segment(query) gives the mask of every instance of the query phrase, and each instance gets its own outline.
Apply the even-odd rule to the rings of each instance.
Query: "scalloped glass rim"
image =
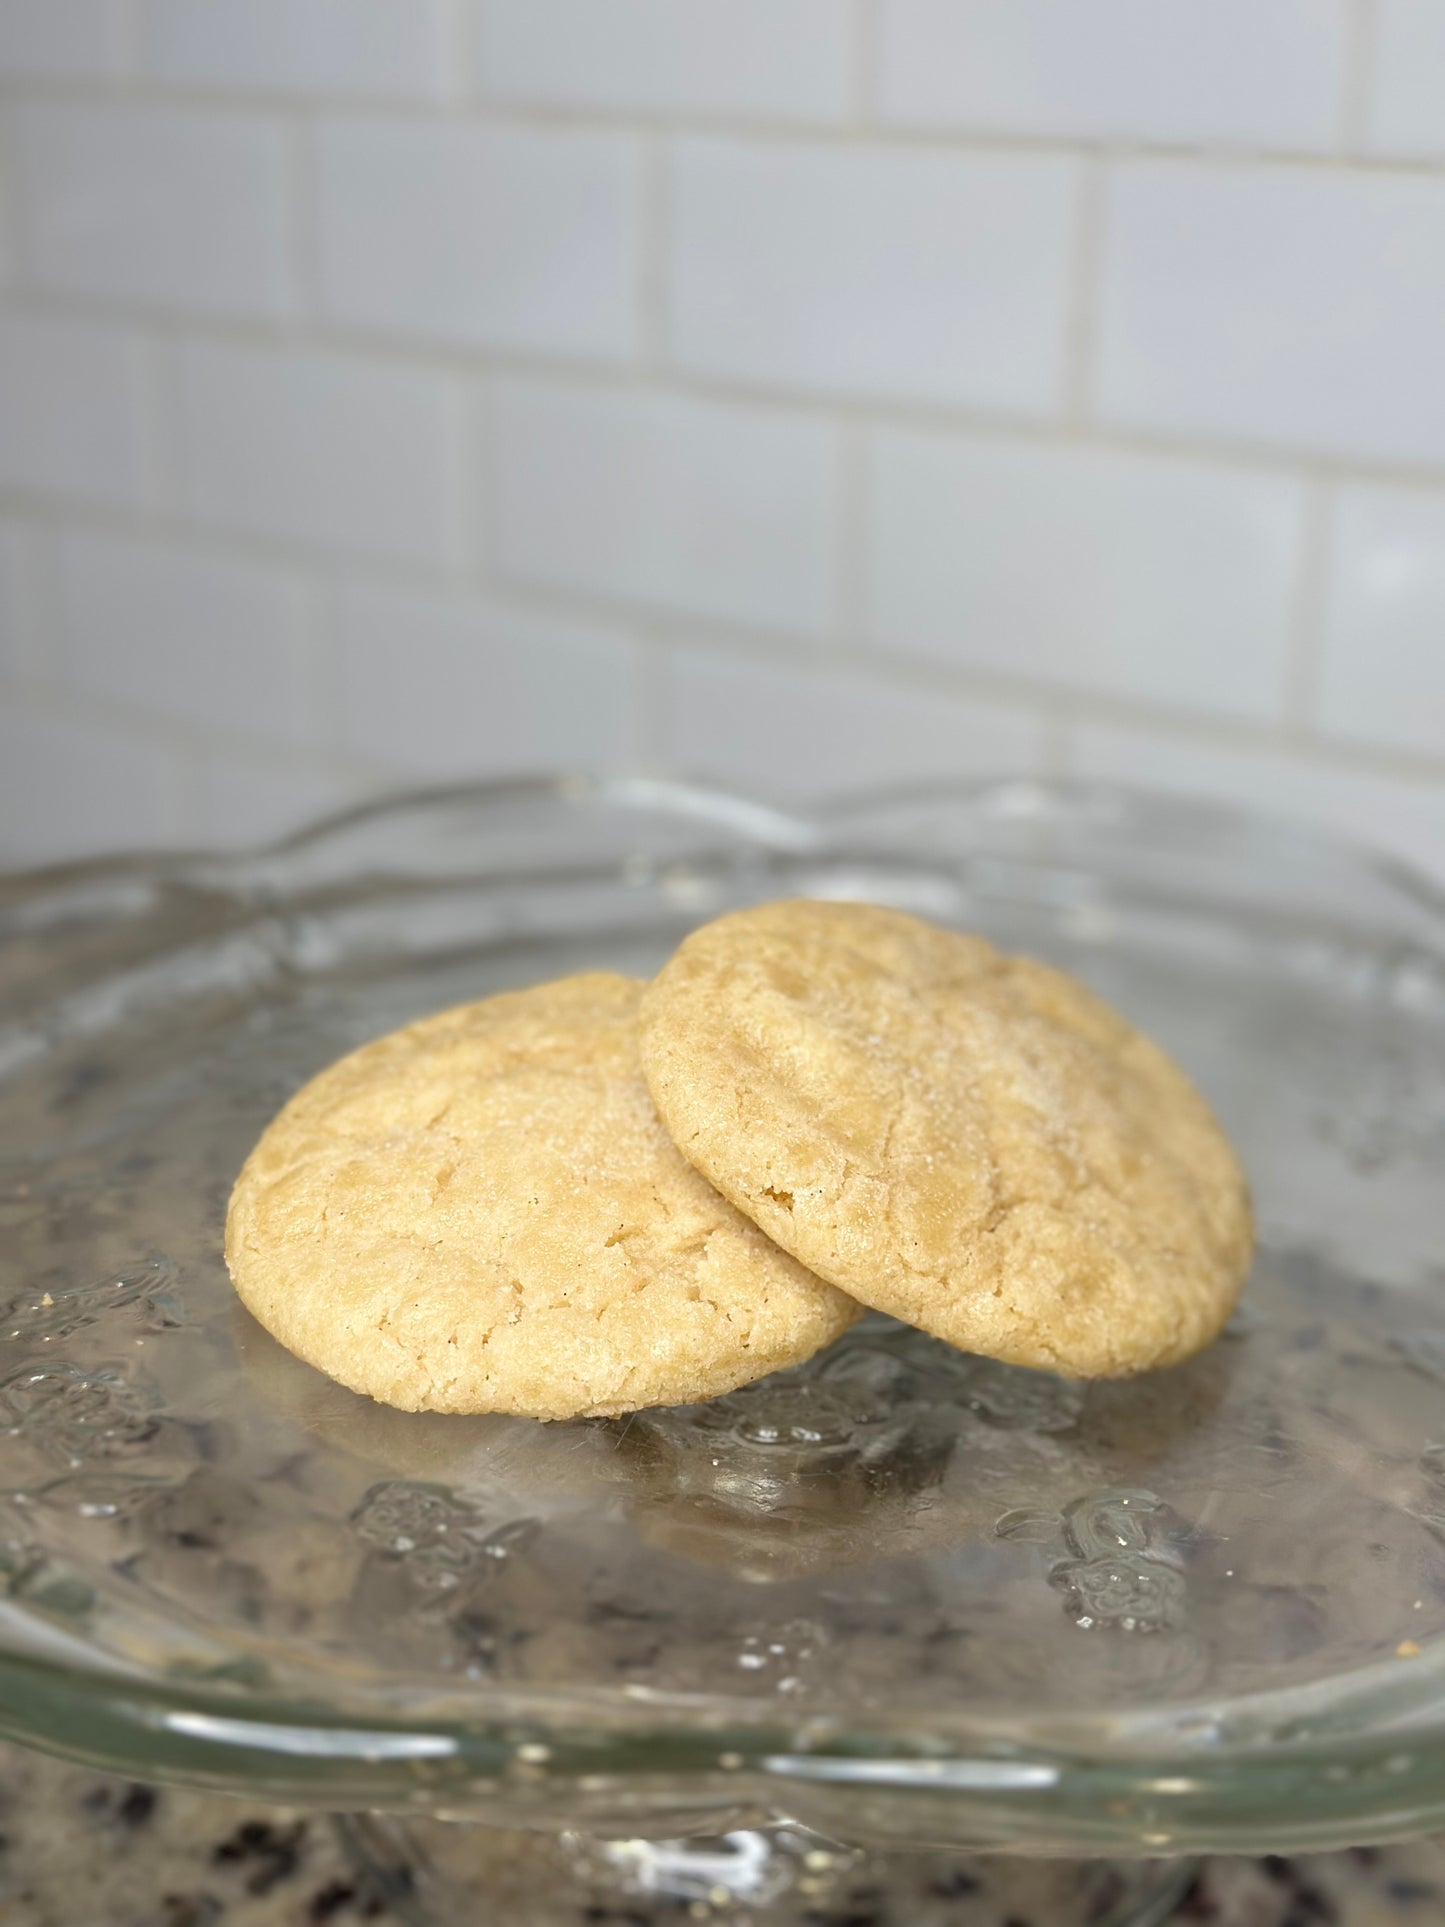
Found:
[[[1377,1663],[1320,1686],[1231,1697],[1226,1708],[1180,1700],[1112,1720],[1060,1717],[1044,1737],[997,1716],[939,1709],[922,1731],[917,1718],[852,1722],[837,1710],[785,1725],[761,1716],[757,1702],[669,1691],[491,1688],[405,1710],[338,1689],[313,1701],[270,1701],[236,1685],[140,1677],[103,1667],[10,1604],[0,1610],[0,1731],[119,1770],[253,1788],[326,1806],[421,1807],[517,1822],[565,1804],[577,1825],[667,1807],[670,1814],[788,1813],[825,1830],[1049,1851],[1100,1852],[1321,1845],[1423,1831],[1445,1819],[1445,1649],[1428,1650],[1408,1669]],[[1335,914],[1360,917],[1440,962],[1445,956],[1445,896],[1430,879],[1306,828],[1234,809],[1094,785],[940,785],[836,802],[807,814],[700,788],[648,780],[567,778],[441,789],[346,811],[263,851],[224,856],[179,854],[63,866],[0,880],[0,928],[42,933],[85,915],[144,922],[167,885],[219,895],[254,913],[345,893],[361,877],[484,875],[470,841],[453,851],[443,826],[461,820],[470,832],[540,804],[590,816],[615,812],[659,833],[633,861],[653,868],[784,855],[897,852],[900,835],[916,850],[967,850],[980,825],[1007,840],[1082,822],[1127,846],[1169,865],[1206,851],[1225,862],[1264,848]],[[593,868],[585,847],[557,875],[614,875],[613,855]]]

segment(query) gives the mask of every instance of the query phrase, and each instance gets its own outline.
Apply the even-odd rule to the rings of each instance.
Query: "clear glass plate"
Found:
[[[1445,908],[1416,880],[1296,829],[1147,797],[1016,785],[859,802],[806,821],[751,802],[651,783],[532,783],[431,795],[350,815],[259,857],[158,859],[54,871],[0,885],[0,1730],[125,1771],[258,1788],[284,1799],[640,1835],[795,1824],[841,1840],[1089,1854],[1318,1845],[1425,1830],[1445,1813]],[[1231,1333],[1192,1364],[1131,1383],[1084,1386],[975,1360],[874,1316],[808,1366],[703,1407],[568,1425],[399,1415],[342,1390],[280,1351],[234,1302],[220,1252],[231,1180],[266,1119],[308,1075],[358,1042],[444,1004],[588,967],[650,973],[690,926],[735,904],[791,893],[867,896],[974,929],[1075,970],[1176,1054],[1214,1102],[1253,1176],[1262,1231],[1257,1269]]]

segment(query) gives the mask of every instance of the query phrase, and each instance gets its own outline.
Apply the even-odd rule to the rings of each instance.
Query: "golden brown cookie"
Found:
[[[858,1308],[775,1247],[678,1156],[657,1119],[637,1062],[637,1008],[642,985],[620,976],[595,973],[444,1011],[360,1048],[305,1085],[267,1129],[239,1176],[228,1212],[226,1256],[238,1293],[257,1319],[291,1351],[353,1389],[409,1411],[514,1413],[546,1418],[602,1415],[707,1398],[809,1356],[852,1322]]]
[[[971,1351],[1081,1377],[1125,1375],[1184,1359],[1216,1337],[1235,1300],[1253,1251],[1248,1189],[1234,1155],[1203,1099],[1168,1057],[1083,986],[1051,967],[888,909],[839,902],[786,901],[732,913],[690,935],[643,996],[641,1061],[659,1113],[683,1155],[782,1247],[849,1294]]]

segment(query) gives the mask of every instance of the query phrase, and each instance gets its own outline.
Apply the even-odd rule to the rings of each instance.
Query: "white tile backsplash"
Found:
[[[146,71],[160,80],[192,87],[346,99],[352,97],[417,101],[439,98],[448,91],[448,0],[243,0],[242,5],[213,0],[143,0],[142,57]]]
[[[1111,727],[1079,726],[1072,741],[1072,767],[1079,775],[1220,801],[1308,823],[1358,847],[1401,856],[1438,881],[1445,881],[1445,785],[1398,776],[1369,773],[1272,749],[1238,747]]]
[[[921,655],[957,668],[1030,679],[1142,701],[1271,720],[1282,712],[1288,634],[1302,522],[1302,487],[1287,479],[1143,455],[894,432],[874,438],[868,545],[869,633],[882,648]]]
[[[670,176],[669,350],[677,365],[711,376],[1040,415],[1055,402],[1064,362],[1064,298],[1077,194],[1073,163],[1035,154],[955,154],[702,139],[676,145]]]
[[[1125,165],[1113,170],[1098,329],[1096,401],[1102,420],[1151,431],[1192,434],[1366,460],[1445,465],[1445,384],[1439,378],[1445,329],[1445,177],[1164,162]]]
[[[342,593],[336,613],[334,640],[340,697],[338,726],[343,747],[379,767],[422,778],[463,776],[480,768],[499,775],[558,769],[624,769],[638,762],[634,649],[627,637],[599,627],[541,618],[529,612],[469,599],[357,587]]]
[[[836,544],[835,429],[810,418],[623,389],[605,391],[521,381],[498,384],[490,409],[492,542],[496,568],[505,577],[617,601],[813,636],[829,622]]]
[[[1370,81],[1367,115],[1367,147],[1378,155],[1445,161],[1445,30],[1445,0],[1378,0],[1377,45]]]
[[[318,136],[320,270],[323,307],[339,324],[461,346],[524,350],[610,360],[627,357],[637,345],[640,229],[637,144],[631,136],[610,132],[413,124],[371,119],[325,125]]]
[[[25,658],[24,637],[25,610],[26,602],[23,577],[27,564],[24,534],[17,525],[0,522],[0,686],[19,678]]]
[[[237,0],[0,0],[0,856],[151,841],[254,842],[379,785],[571,765],[681,769],[791,795],[932,777],[1086,767],[1298,811],[1435,861],[1445,828],[1445,0]]]
[[[1213,143],[1287,150],[1329,151],[1338,135],[1348,47],[1349,0],[1058,0],[879,0],[879,94],[882,117],[892,122],[975,132],[1086,141],[1150,141],[1182,146]]]
[[[0,76],[21,76],[38,80],[82,78],[112,74],[119,64],[124,28],[122,0],[4,0],[0,7]]]
[[[80,501],[138,504],[148,499],[153,471],[154,443],[148,411],[141,339],[130,331],[67,316],[0,312],[0,486]]]
[[[467,402],[465,390],[450,377],[381,360],[313,351],[244,347],[197,340],[178,349],[175,362],[181,506],[201,524],[317,548],[446,566],[462,540]]]
[[[1320,667],[1319,724],[1326,736],[1445,759],[1445,494],[1357,486],[1344,491],[1336,507]]]
[[[849,105],[853,20],[848,0],[476,0],[477,54],[481,89],[487,96],[504,100],[647,114],[736,117],[821,122],[842,119]]]
[[[1056,399],[1063,368],[1066,288],[1076,204],[1075,164],[1051,157],[876,150],[738,139],[693,139],[676,146],[668,180],[672,247],[667,287],[669,356],[679,367],[706,374],[803,389],[959,404],[1023,415],[1044,415]]]
[[[54,102],[23,104],[13,118],[13,142],[18,164],[17,198],[22,257],[36,286],[53,291],[194,311],[276,318],[292,306],[285,139],[279,126],[255,117],[205,114],[188,108]]]
[[[78,693],[144,714],[285,744],[304,745],[315,739],[304,586],[295,576],[258,563],[93,532],[60,535],[52,561],[58,612],[57,668],[62,680]]]
[[[1041,726],[1023,705],[1015,707],[895,684],[886,677],[830,667],[763,662],[713,650],[681,648],[669,659],[664,688],[666,761],[675,773],[739,786],[783,801],[942,778],[1024,774],[1036,769],[1041,745]]]
[[[178,753],[146,732],[109,722],[54,713],[19,702],[0,705],[0,862],[20,866],[172,844],[186,837],[181,762]]]

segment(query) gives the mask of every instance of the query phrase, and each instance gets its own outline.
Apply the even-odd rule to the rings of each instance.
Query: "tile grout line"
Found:
[[[483,105],[485,100],[474,11],[459,0],[441,0],[441,43],[443,102],[450,109],[473,105]]]
[[[137,75],[118,91],[114,78],[25,76],[23,93],[37,102],[113,104],[119,98],[138,108],[188,107],[203,112],[265,116],[324,112],[338,119],[388,117],[400,124],[456,125],[459,121],[497,126],[597,130],[660,134],[704,132],[765,143],[845,148],[856,143],[861,128],[851,109],[836,120],[620,109],[492,99],[474,89],[455,99],[447,95],[399,96],[263,87],[244,89],[166,84],[149,75]],[[930,148],[945,154],[1099,156],[1124,147],[1131,162],[1169,162],[1222,169],[1300,168],[1315,171],[1439,178],[1445,173],[1445,159],[1339,150],[1339,128],[1346,115],[1343,101],[1335,116],[1336,132],[1329,143],[1309,148],[1275,147],[1231,138],[1169,142],[1120,134],[1096,139],[947,125],[914,125],[871,116],[865,124],[870,141],[886,149]],[[1352,75],[1345,99],[1352,98],[1358,79]]]
[[[508,577],[488,582],[486,595],[500,607],[589,622],[618,634],[636,634],[640,625],[673,641],[680,630],[697,646],[755,662],[789,661],[799,667],[827,668],[1006,706],[1032,708],[1042,701],[1062,702],[1087,722],[1110,723],[1142,732],[1159,731],[1261,753],[1304,753],[1314,762],[1400,780],[1439,784],[1445,780],[1445,759],[1357,743],[1327,743],[1285,733],[1275,726],[1121,698],[1110,692],[1061,685],[939,663],[911,654],[889,652],[885,658],[865,643],[844,642],[822,664],[808,636],[731,624],[685,610],[667,610],[577,593],[562,587]],[[440,567],[298,550],[236,532],[92,504],[59,504],[0,490],[0,503],[38,529],[91,529],[193,544],[200,551],[292,568],[309,581],[325,572],[364,570],[363,583],[398,593],[456,594],[458,583]]]
[[[1348,167],[1370,158],[1367,150],[1371,95],[1379,31],[1378,0],[1349,0],[1345,40],[1345,49],[1338,116],[1338,144],[1341,161]]]
[[[821,668],[911,690],[1011,710],[1034,719],[1043,731],[1042,760],[1051,774],[1069,746],[1066,718],[1086,727],[1112,728],[1157,745],[1171,742],[1249,756],[1277,758],[1316,771],[1439,789],[1445,776],[1440,763],[1363,744],[1284,738],[1256,725],[1217,716],[1150,709],[1097,692],[1068,690],[1036,683],[1021,685],[979,673],[959,672],[909,660],[883,664],[874,653],[850,651]],[[691,645],[765,668],[778,663],[778,652],[767,637],[719,638],[695,618],[671,619],[647,612],[635,616],[627,632],[644,656],[642,750],[655,760],[661,738],[659,665],[671,655],[678,621],[692,631]],[[56,682],[42,682],[20,692],[38,699],[47,710],[85,716],[115,728],[191,740],[188,725],[146,709],[129,707]],[[301,752],[252,735],[212,729],[197,732],[218,746],[284,771],[302,767]],[[557,597],[513,595],[517,610],[559,613]],[[320,743],[327,765],[362,763],[339,743]],[[575,619],[600,619],[596,608],[579,610],[574,603],[559,612]],[[617,610],[604,612],[615,634],[624,634]],[[796,667],[808,667],[806,658],[796,658]]]
[[[1094,355],[1098,329],[1098,313],[1103,287],[1103,249],[1108,185],[1107,162],[1097,155],[1082,160],[1076,192],[1075,229],[1069,257],[1069,284],[1065,294],[1065,333],[1060,405],[1056,415],[1061,425],[1076,430],[1090,419]]]
[[[151,708],[133,707],[119,700],[58,682],[33,685],[23,692],[28,703],[40,713],[53,718],[83,722],[136,736],[177,752],[194,750],[203,755],[209,749],[246,758],[277,774],[305,773],[319,749],[326,766],[359,760],[327,745],[304,746],[283,744],[265,737],[234,731],[217,722],[199,723]]]
[[[872,134],[877,131],[881,82],[881,25],[877,10],[877,0],[851,0],[848,28],[848,56],[847,114],[853,128]]]
[[[806,637],[732,628],[690,613],[635,609],[635,619],[652,627],[666,623],[668,639],[764,667],[785,661],[790,667],[860,675],[915,690],[1033,711],[1049,704],[1083,722],[1175,737],[1256,754],[1302,755],[1312,763],[1400,780],[1437,784],[1445,780],[1445,760],[1380,749],[1361,743],[1321,743],[1312,738],[1290,738],[1271,723],[1130,700],[1106,691],[1013,678],[976,669],[956,668],[913,655],[881,654],[865,645],[838,649],[823,662],[809,652]],[[617,605],[601,606],[567,591],[518,581],[508,587],[518,604],[581,619],[618,621],[624,613]]]
[[[20,159],[16,111],[25,104],[22,91],[0,86],[0,260],[9,272],[6,284],[0,284],[0,297],[8,307],[13,307],[17,295],[23,294],[30,269],[30,250],[23,205],[25,194],[24,172]]]
[[[668,266],[671,218],[670,193],[671,144],[661,135],[653,133],[641,136],[639,154],[639,177],[635,188],[638,229],[636,273],[637,351],[642,366],[651,371],[665,370],[669,337]]]
[[[173,542],[261,565],[302,571],[312,568],[365,568],[376,572],[382,579],[414,588],[456,589],[459,578],[454,562],[435,557],[420,559],[378,554],[364,547],[307,545],[305,538],[272,536],[232,523],[195,516],[181,504],[151,501],[121,503],[27,491],[0,483],[0,511],[16,514],[42,525],[78,526],[162,543]]]
[[[370,364],[378,370],[393,366],[455,383],[513,374],[573,390],[631,390],[769,411],[784,417],[874,428],[894,426],[946,439],[978,440],[1061,449],[1082,447],[1290,479],[1313,475],[1346,483],[1373,482],[1429,493],[1445,489],[1445,452],[1437,463],[1247,441],[1161,427],[1147,428],[1092,414],[1074,423],[1051,415],[1033,416],[947,400],[794,389],[735,377],[702,375],[665,365],[644,375],[631,363],[591,363],[555,358],[542,351],[419,343],[415,339],[348,331],[332,322],[315,323],[299,334],[287,324],[196,315],[17,287],[8,291],[3,310],[15,316],[59,316],[103,329],[150,329],[164,342],[238,347],[283,358],[290,352],[315,353]]]
[[[139,81],[146,80],[145,59],[148,18],[147,0],[114,0],[107,37],[114,64],[111,80],[120,82],[127,92]]]

